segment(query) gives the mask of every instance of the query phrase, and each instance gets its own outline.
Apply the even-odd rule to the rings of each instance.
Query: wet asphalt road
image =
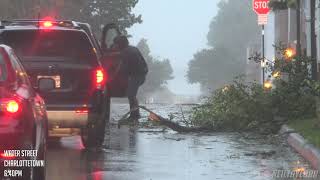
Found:
[[[170,131],[162,132],[162,129],[149,129],[122,127],[119,130],[114,124],[111,129],[111,137],[106,139],[106,143],[111,147],[97,150],[87,151],[84,150],[79,137],[72,137],[64,138],[59,142],[50,142],[49,147],[47,166],[47,178],[50,180],[192,180],[196,179],[211,180],[217,179],[226,180],[265,180],[273,179],[271,176],[273,171],[282,169],[287,170],[291,170],[298,167],[308,167],[300,157],[285,145],[280,145],[273,140],[269,141],[263,137],[245,138],[241,135],[234,133],[188,134],[180,134]],[[181,110],[180,107],[173,105],[147,105],[164,116]],[[119,119],[128,109],[127,105],[119,104],[112,105],[112,118]],[[266,154],[256,153],[258,152],[267,152]],[[276,151],[270,155],[267,153]]]

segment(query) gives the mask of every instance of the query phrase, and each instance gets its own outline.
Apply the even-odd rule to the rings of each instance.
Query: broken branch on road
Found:
[[[168,119],[161,116],[144,106],[139,106],[139,108],[150,113],[149,118],[151,120],[157,122],[161,125],[165,126],[175,131],[183,133],[194,132],[212,131],[212,128],[202,127],[189,127],[183,126],[176,122],[174,122]],[[137,110],[135,109],[132,110],[128,112],[124,115],[122,117],[119,121],[118,126],[119,128],[122,124],[121,121],[124,121],[131,112],[132,111]]]

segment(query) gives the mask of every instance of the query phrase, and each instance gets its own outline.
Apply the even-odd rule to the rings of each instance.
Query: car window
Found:
[[[75,61],[81,64],[86,63],[92,59],[96,59],[96,55],[95,51],[90,42],[86,34],[80,31],[65,31],[53,30],[47,31],[31,30],[29,31],[7,31],[2,34],[3,41],[8,45],[12,47],[23,61],[26,60],[22,57],[61,57]],[[31,58],[25,58],[29,60]]]
[[[2,54],[0,54],[0,82],[3,82],[7,80],[8,72],[7,73],[7,68],[5,63],[4,58]]]

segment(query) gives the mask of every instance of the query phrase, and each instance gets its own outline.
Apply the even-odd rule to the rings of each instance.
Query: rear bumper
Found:
[[[86,126],[88,122],[89,117],[88,113],[76,113],[76,111],[47,111],[49,126],[49,128],[80,128]]]
[[[50,137],[63,137],[70,136],[79,135],[79,130],[88,126],[92,122],[96,120],[101,116],[100,109],[103,108],[101,105],[103,101],[103,94],[99,93],[95,93],[95,95],[91,97],[90,103],[84,104],[47,104],[48,128]]]
[[[49,137],[66,137],[71,136],[80,135],[80,133],[79,129],[87,126],[89,119],[89,114],[87,113],[76,113],[76,111],[47,111],[48,118],[49,132]]]

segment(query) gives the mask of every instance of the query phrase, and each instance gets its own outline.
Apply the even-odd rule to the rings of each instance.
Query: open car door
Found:
[[[102,59],[102,63],[107,75],[107,88],[109,96],[114,97],[124,97],[126,96],[128,77],[126,71],[126,67],[124,63],[121,59],[120,57],[120,53],[119,49],[116,48],[114,44],[114,39],[118,36],[122,34],[116,24],[108,24],[104,26],[102,36],[101,43],[101,47],[103,51],[104,54]]]

